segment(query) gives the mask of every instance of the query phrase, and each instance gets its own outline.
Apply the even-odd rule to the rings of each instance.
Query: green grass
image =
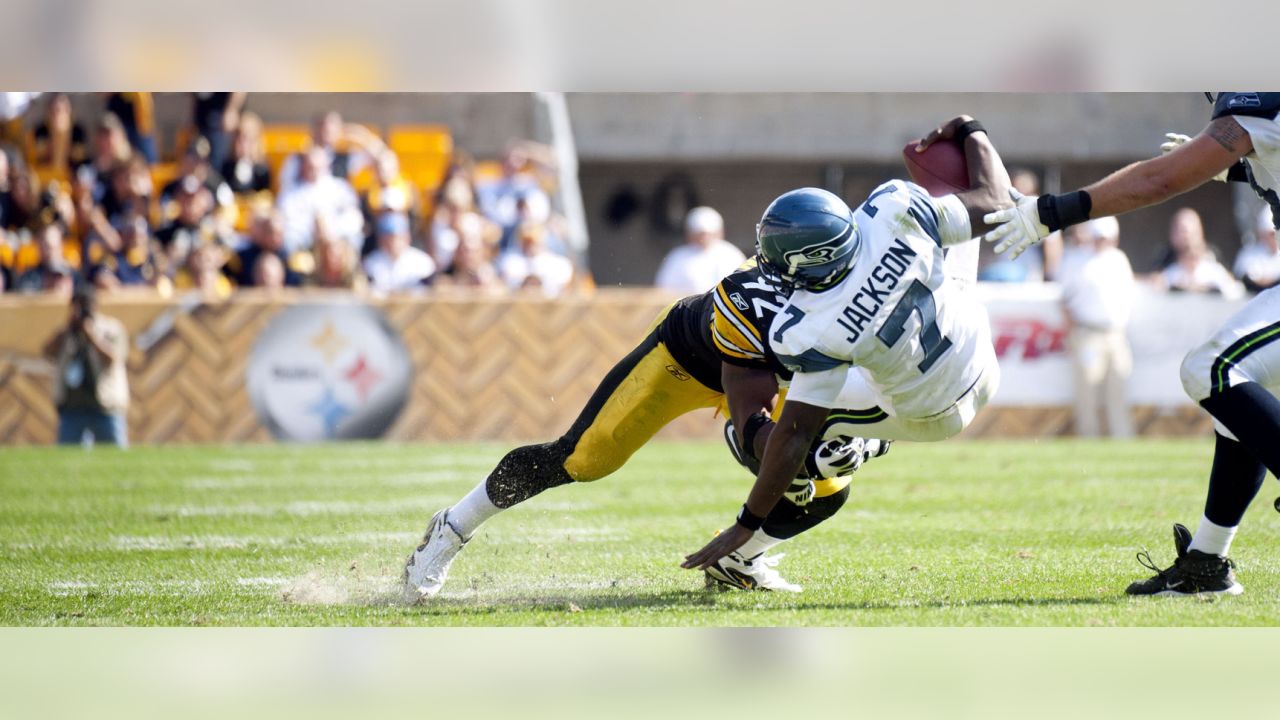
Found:
[[[1169,523],[1198,521],[1213,448],[1208,441],[1054,442],[958,442],[899,446],[858,473],[850,501],[838,517],[782,547],[788,553],[779,570],[807,588],[803,594],[706,593],[700,577],[677,564],[735,514],[751,481],[718,444],[655,443],[614,476],[592,484],[555,489],[491,521],[459,557],[443,594],[427,607],[404,607],[395,602],[401,563],[433,511],[457,499],[485,475],[506,448],[493,445],[348,445],[136,448],[126,452],[39,448],[0,450],[0,625],[1261,625],[1280,618],[1280,525],[1273,516],[1271,484],[1252,508],[1233,550],[1246,594],[1221,601],[1129,599],[1121,590],[1146,572],[1133,558],[1145,546],[1162,565],[1172,559]]]

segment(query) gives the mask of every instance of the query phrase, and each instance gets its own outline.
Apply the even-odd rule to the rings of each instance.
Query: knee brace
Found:
[[[525,501],[547,489],[569,483],[573,481],[563,466],[567,455],[562,441],[521,447],[505,455],[486,480],[486,490],[490,500],[498,507],[505,509]]]

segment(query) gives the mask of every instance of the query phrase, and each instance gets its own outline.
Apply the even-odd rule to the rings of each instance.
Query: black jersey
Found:
[[[753,258],[705,294],[684,298],[675,304],[658,328],[658,338],[685,370],[707,387],[722,392],[720,369],[722,362],[750,368],[770,370],[788,380],[791,375],[778,360],[767,342],[767,333],[775,315],[786,300],[762,276]]]

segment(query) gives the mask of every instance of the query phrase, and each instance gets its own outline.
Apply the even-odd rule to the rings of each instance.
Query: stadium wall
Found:
[[[269,425],[311,422],[325,366],[343,386],[337,398],[358,416],[362,399],[350,393],[354,372],[367,368],[372,388],[404,406],[376,434],[389,440],[428,442],[471,440],[519,441],[549,439],[567,428],[607,370],[642,338],[653,319],[672,299],[654,291],[603,290],[590,297],[550,301],[526,298],[482,299],[471,297],[402,298],[364,302],[344,294],[304,291],[270,295],[247,290],[220,304],[114,296],[103,301],[103,312],[121,319],[131,332],[129,426],[134,443],[267,442],[273,438]],[[56,412],[49,399],[53,368],[38,356],[40,346],[67,320],[66,303],[54,299],[0,298],[0,445],[47,444],[55,438]],[[992,406],[979,415],[968,437],[1043,437],[1070,434],[1070,410],[1061,405]],[[406,352],[413,372],[405,387],[377,385],[395,373],[375,358],[364,368],[368,344],[358,340],[361,325],[344,325],[344,309],[373,307]],[[1184,402],[1178,405],[1150,405],[1134,408],[1135,424],[1144,435],[1207,435],[1210,428],[1205,414]],[[666,429],[661,438],[718,438],[721,423],[709,411],[688,415]],[[287,392],[255,401],[250,377],[282,373]],[[280,330],[278,319],[297,309],[318,308],[314,326]],[[291,369],[255,367],[266,348]],[[269,418],[283,404],[291,419]],[[1026,361],[1025,344],[1009,344]]]

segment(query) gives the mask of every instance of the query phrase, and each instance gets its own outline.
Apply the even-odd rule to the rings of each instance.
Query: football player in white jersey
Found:
[[[1180,371],[1185,391],[1214,417],[1216,445],[1204,514],[1194,536],[1183,525],[1174,525],[1176,562],[1162,571],[1142,552],[1138,558],[1157,575],[1131,584],[1125,592],[1135,595],[1241,594],[1242,590],[1227,554],[1243,514],[1260,489],[1267,471],[1280,474],[1280,342],[1280,288],[1261,292],[1206,342],[1188,354]],[[1015,208],[994,213],[985,220],[999,226],[984,237],[997,243],[996,250],[1017,254],[1055,230],[1096,217],[1116,215],[1159,203],[1215,179],[1247,182],[1273,209],[1275,218],[1280,219],[1280,93],[1236,92],[1217,95],[1209,125],[1194,139],[1170,133],[1162,156],[1135,163],[1079,191],[1019,199]]]
[[[836,195],[812,187],[782,194],[767,208],[757,229],[757,257],[775,285],[793,293],[773,321],[768,340],[780,361],[795,373],[783,412],[767,441],[757,480],[735,523],[698,552],[688,555],[681,567],[703,570],[745,543],[785,492],[815,437],[825,426],[832,408],[853,408],[840,414],[860,436],[891,440],[940,441],[961,432],[994,393],[1000,377],[986,311],[945,258],[948,248],[971,242],[985,215],[1012,204],[1008,174],[980,123],[963,115],[938,128],[919,144],[920,150],[939,139],[959,141],[963,146],[972,190],[935,199],[916,184],[898,179],[879,186],[854,212]]]

